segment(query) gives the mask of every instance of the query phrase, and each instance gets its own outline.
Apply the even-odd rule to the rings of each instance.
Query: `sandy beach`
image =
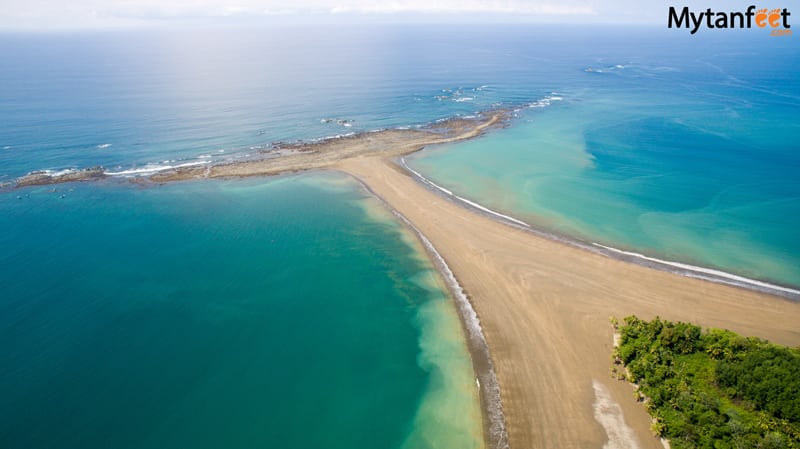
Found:
[[[500,385],[510,448],[602,448],[661,448],[661,442],[649,431],[650,419],[644,407],[633,399],[631,386],[609,377],[613,331],[608,318],[634,314],[647,319],[657,316],[727,329],[789,345],[800,345],[800,303],[760,293],[675,275],[578,249],[512,227],[462,207],[424,187],[389,158],[363,157],[340,161],[336,167],[361,179],[370,189],[417,227],[444,257],[477,311],[487,338]],[[595,406],[608,417],[612,427],[620,423],[611,407],[595,392],[598,383],[621,408],[625,421],[639,442],[625,442],[625,429],[605,429],[595,417]]]
[[[416,129],[380,131],[325,141],[280,146],[280,157],[268,153],[255,160],[182,168],[160,172],[135,181],[161,183],[191,179],[251,177],[311,169],[336,169],[352,175],[426,237],[442,257],[464,289],[481,322],[499,384],[510,448],[661,448],[661,443],[650,431],[650,418],[642,404],[635,402],[630,385],[610,378],[613,331],[608,318],[635,314],[647,320],[656,316],[726,329],[788,345],[800,346],[800,302],[746,289],[676,275],[569,245],[497,220],[453,201],[422,183],[396,162],[396,158],[430,145],[473,138],[490,129],[504,126],[514,113],[500,109],[472,119],[455,119]],[[100,167],[59,176],[37,172],[17,180],[16,187],[109,178]]]

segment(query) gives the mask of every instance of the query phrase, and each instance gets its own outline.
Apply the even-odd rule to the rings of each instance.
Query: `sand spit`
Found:
[[[431,187],[396,162],[397,158],[429,145],[472,138],[492,128],[503,126],[513,115],[513,111],[499,110],[484,113],[473,119],[459,118],[412,130],[386,130],[310,143],[298,143],[283,147],[283,157],[270,156],[226,164],[180,167],[143,178],[156,183],[202,178],[223,178],[257,176],[320,168],[338,169],[359,179],[390,208],[407,219],[444,260],[474,309],[487,343],[498,382],[510,448],[562,448],[638,447],[645,449],[662,449],[661,442],[650,433],[651,420],[644,407],[634,400],[627,383],[614,381],[609,376],[613,329],[607,324],[610,316],[622,317],[634,314],[645,320],[658,316],[671,320],[690,321],[705,327],[723,328],[793,346],[800,344],[800,302],[757,291],[655,269],[608,252],[588,249],[522,226],[467,205]],[[15,186],[36,185],[100,179],[108,175],[94,171],[85,173],[22,177]]]
[[[359,178],[370,190],[407,219],[434,245],[468,295],[487,339],[500,387],[510,448],[591,448],[636,446],[622,441],[629,431],[610,431],[595,418],[598,380],[604,386],[601,404],[619,404],[621,414],[614,410],[612,424],[624,422],[638,441],[638,447],[660,449],[662,443],[649,432],[651,420],[644,407],[635,401],[627,384],[609,378],[613,331],[608,324],[608,317],[635,314],[646,319],[657,315],[672,320],[690,321],[706,326],[724,328],[790,345],[800,344],[800,303],[751,290],[686,277],[628,262],[551,239],[464,206],[423,183],[392,160],[381,157],[366,157],[343,160],[336,167]]]
[[[10,188],[84,181],[93,181],[111,177],[132,177],[138,182],[147,181],[158,183],[207,178],[234,178],[273,175],[283,173],[326,168],[344,159],[374,155],[393,157],[415,152],[428,145],[451,142],[471,138],[491,128],[504,125],[514,115],[512,110],[499,109],[467,118],[451,118],[413,129],[388,129],[330,138],[309,142],[277,143],[247,159],[215,163],[192,163],[174,167],[150,168],[127,170],[116,173],[107,171],[101,166],[78,170],[73,169],[58,171],[36,171],[23,176],[10,183]]]

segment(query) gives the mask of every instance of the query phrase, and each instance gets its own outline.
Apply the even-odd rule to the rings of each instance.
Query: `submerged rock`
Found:
[[[15,183],[16,187],[57,184],[61,183],[93,180],[97,180],[106,177],[105,170],[101,165],[82,169],[71,169],[54,172],[46,170],[34,171],[27,174],[17,179]]]

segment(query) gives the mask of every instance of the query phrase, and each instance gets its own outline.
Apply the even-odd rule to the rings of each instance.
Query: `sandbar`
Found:
[[[722,328],[792,346],[800,345],[800,303],[764,293],[683,276],[635,264],[565,244],[507,224],[465,208],[421,184],[391,158],[375,156],[342,160],[336,167],[359,178],[375,194],[410,221],[433,244],[455,274],[478,315],[484,331],[499,382],[510,448],[601,448],[610,440],[607,432],[595,417],[596,383],[601,384],[621,408],[626,422],[636,437],[637,443],[618,441],[608,447],[662,448],[650,430],[650,418],[643,405],[635,401],[629,384],[612,379],[609,373],[614,331],[608,321],[611,316],[622,317],[633,314],[646,319],[657,316],[676,321],[689,321],[710,327]]]
[[[513,117],[513,110],[498,109],[470,118],[457,118],[413,129],[391,129],[308,143],[284,144],[250,160],[177,168],[133,179],[137,182],[160,183],[195,179],[261,176],[313,169],[336,169],[354,176],[431,243],[452,271],[479,318],[499,385],[509,447],[514,448],[662,448],[650,430],[651,420],[643,405],[635,401],[629,384],[610,378],[613,331],[608,318],[634,314],[646,320],[656,316],[675,321],[689,321],[707,327],[722,328],[792,346],[800,345],[800,302],[762,292],[680,275],[572,245],[466,207],[420,181],[398,162],[398,158],[427,146],[473,138],[496,127],[506,126]],[[60,175],[38,172],[21,177],[11,188],[64,182],[93,181],[109,178],[101,167]]]

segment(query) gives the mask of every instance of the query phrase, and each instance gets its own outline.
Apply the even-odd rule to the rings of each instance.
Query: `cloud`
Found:
[[[189,20],[201,18],[296,16],[324,16],[348,14],[370,15],[413,14],[495,14],[536,16],[595,15],[597,11],[588,3],[596,0],[389,0],[297,0],[290,2],[282,0],[53,0],[0,0],[0,9],[4,10],[0,18],[0,27],[18,27],[27,24],[37,24],[43,27],[60,25],[70,27],[113,25],[126,23],[137,24],[167,20]]]
[[[404,0],[378,1],[352,0],[301,0],[292,2],[287,8],[286,3],[272,0],[254,0],[189,2],[180,0],[164,1],[145,0],[134,3],[119,3],[109,2],[104,10],[108,16],[157,18],[158,17],[173,18],[245,16],[293,15],[312,14],[340,14],[345,13],[368,14],[417,13],[452,14],[465,13],[484,13],[544,15],[587,15],[594,14],[592,8],[584,4],[554,3],[526,0]]]
[[[355,1],[338,4],[331,9],[332,13],[352,12],[363,13],[395,13],[399,12],[438,13],[486,13],[519,14],[571,15],[578,14],[586,15],[595,13],[592,8],[587,5],[575,4],[571,5],[566,2],[553,3],[529,1],[514,1],[472,0],[454,1],[396,0],[392,1],[373,2]]]

